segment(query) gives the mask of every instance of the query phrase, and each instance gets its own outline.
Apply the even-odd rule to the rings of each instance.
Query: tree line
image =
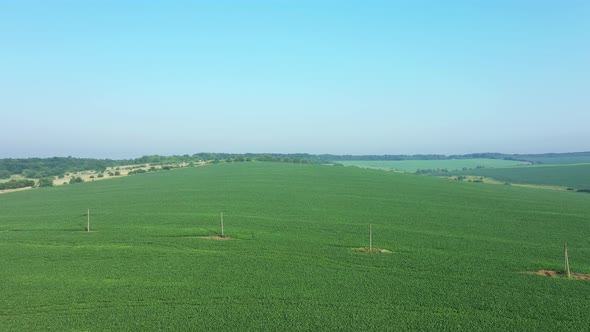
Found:
[[[148,155],[137,158],[117,160],[109,159],[78,158],[70,157],[0,159],[0,179],[6,179],[14,175],[20,175],[24,177],[38,179],[53,176],[60,176],[70,172],[94,170],[100,173],[104,172],[107,167],[142,164],[161,165],[199,162],[203,161],[212,162],[232,162],[257,161],[299,163],[320,163],[332,164],[342,161],[354,160],[383,161],[410,160],[472,159],[477,158],[531,161],[526,158],[541,157],[580,156],[590,156],[590,152],[562,153],[533,154],[525,155],[494,153],[479,153],[460,155],[419,154],[409,155],[347,155],[294,153],[290,154],[272,153],[245,153],[241,154],[227,153],[215,153],[203,152],[201,153],[169,156],[153,155]]]

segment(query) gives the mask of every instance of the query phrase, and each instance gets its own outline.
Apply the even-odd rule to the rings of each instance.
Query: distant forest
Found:
[[[340,161],[357,160],[393,161],[400,160],[433,160],[456,159],[467,159],[482,158],[527,161],[537,164],[541,164],[548,160],[564,160],[568,161],[585,160],[590,161],[590,151],[588,152],[528,154],[477,153],[462,155],[437,155],[433,154],[403,155],[340,155],[326,154],[316,155],[303,153],[297,154],[283,154],[269,153],[263,154],[247,153],[243,154],[221,153],[203,153],[168,156],[151,155],[133,159],[118,160],[106,159],[79,158],[69,157],[0,159],[0,179],[6,179],[14,175],[21,175],[27,178],[40,178],[65,175],[65,173],[92,170],[103,172],[109,167],[128,165],[146,164],[159,165],[198,162],[198,161],[223,162],[265,161],[274,162],[303,163],[336,163]]]

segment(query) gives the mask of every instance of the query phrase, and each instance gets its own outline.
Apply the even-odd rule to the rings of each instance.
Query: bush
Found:
[[[80,177],[74,177],[70,179],[69,183],[72,184],[77,183],[81,183],[85,181]]]
[[[43,178],[39,179],[38,186],[41,187],[52,187],[53,185],[53,177],[45,177],[47,178]]]
[[[590,193],[590,189],[578,189],[577,192]]]
[[[105,174],[101,173],[97,175],[98,178],[102,178],[105,176],[103,175]]]
[[[11,174],[9,171],[5,170],[0,170],[0,179],[6,179],[10,178]]]
[[[144,169],[137,169],[135,170],[134,170],[128,173],[128,175],[131,175],[144,173],[148,172]]]
[[[115,171],[114,174],[115,176],[119,176],[121,174],[120,171]]]

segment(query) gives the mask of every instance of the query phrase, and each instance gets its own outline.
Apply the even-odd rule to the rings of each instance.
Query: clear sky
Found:
[[[491,0],[487,1],[321,1],[274,1],[236,0],[232,1],[0,0],[0,157],[77,156],[122,158],[153,154],[190,154],[198,152],[297,152],[351,154],[386,154],[499,152],[520,153],[590,151],[590,1]]]

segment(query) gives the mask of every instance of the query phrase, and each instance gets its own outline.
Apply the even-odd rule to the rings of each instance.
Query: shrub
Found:
[[[98,178],[102,178],[105,176],[103,175],[105,174],[101,173],[97,175]]]
[[[10,178],[11,174],[9,171],[5,170],[0,170],[0,179],[6,179]]]
[[[43,178],[39,179],[38,186],[41,187],[52,187],[53,185],[53,177],[45,177],[47,178]]]
[[[114,174],[115,176],[119,176],[121,174],[120,171],[115,171]]]
[[[85,181],[80,177],[72,177],[69,182],[70,184],[79,183],[81,183]]]

